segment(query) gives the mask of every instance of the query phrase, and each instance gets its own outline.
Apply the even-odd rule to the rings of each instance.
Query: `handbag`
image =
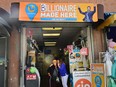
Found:
[[[85,56],[88,55],[88,49],[85,45],[84,40],[82,40],[81,43],[82,49],[81,47],[80,54]]]
[[[116,87],[116,83],[112,77],[109,78],[108,87]]]
[[[86,57],[88,54],[88,49],[85,45],[85,44],[84,40],[81,41],[82,49],[80,51],[81,56],[82,54],[83,63],[83,67],[87,68],[89,66],[87,62]]]

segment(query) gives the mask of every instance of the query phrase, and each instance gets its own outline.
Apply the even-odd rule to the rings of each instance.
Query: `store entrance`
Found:
[[[51,28],[47,27],[49,28],[37,28],[33,29],[33,30],[29,28],[30,29],[26,29],[26,31],[29,35],[29,31],[31,33],[33,33],[32,37],[28,37],[28,36],[27,34],[28,45],[28,49],[27,47],[28,51],[32,52],[30,50],[34,49],[33,46],[32,47],[33,43],[35,48],[36,49],[39,54],[38,54],[40,57],[38,61],[43,61],[49,64],[46,66],[50,65],[51,61],[54,58],[52,57],[56,57],[60,58],[61,56],[61,59],[64,55],[64,48],[68,47],[66,46],[68,45],[72,45],[73,42],[76,41],[80,41],[77,39],[81,38],[81,34],[80,34],[82,29],[80,29],[82,28],[70,28],[54,27],[49,27]],[[44,67],[43,70],[39,69],[42,71],[42,75],[43,73],[46,74],[44,70],[46,69]],[[53,58],[47,59],[47,57],[46,59],[47,55],[49,55]],[[80,43],[81,42],[77,42],[78,46],[81,46]],[[30,39],[32,41],[32,46],[30,43]],[[83,30],[87,30],[85,29],[83,29]]]
[[[26,49],[21,52],[25,51],[24,52],[26,53],[26,57],[23,59],[21,60],[24,60],[22,64],[24,64],[25,67],[26,65],[24,76],[24,82],[26,82],[27,78],[25,75],[26,75],[26,71],[27,67],[35,66],[39,72],[41,81],[40,82],[40,86],[43,87],[47,87],[50,85],[49,80],[48,72],[47,71],[49,67],[52,63],[53,58],[54,59],[58,60],[63,59],[65,64],[66,64],[67,71],[69,74],[69,79],[73,77],[70,77],[73,71],[80,70],[85,70],[85,67],[88,71],[90,67],[89,63],[91,62],[91,55],[87,54],[85,55],[87,56],[82,56],[80,54],[80,50],[84,47],[87,53],[86,47],[88,50],[91,44],[90,39],[91,29],[87,27],[85,23],[84,24],[80,23],[82,25],[76,25],[76,26],[74,25],[79,23],[71,23],[73,27],[70,27],[70,25],[66,25],[66,23],[62,24],[59,25],[61,26],[56,26],[56,27],[53,25],[49,26],[44,24],[46,26],[38,27],[37,24],[34,28],[35,23],[34,25],[32,24],[27,27],[28,23],[24,27],[24,23],[23,26],[22,32],[25,37],[25,40],[22,36],[23,41],[24,41],[23,45],[26,44],[26,45],[22,47]],[[69,80],[68,81],[68,85],[72,85],[71,81]],[[72,50],[75,52],[70,53],[70,50]],[[72,61],[76,61],[75,62],[72,66]],[[85,59],[83,61],[82,57]],[[70,48],[71,46],[72,48],[72,49]],[[27,84],[25,83],[24,83],[25,85]],[[91,51],[90,49],[89,51]],[[76,59],[78,60],[75,60]],[[84,64],[83,62],[84,61]]]

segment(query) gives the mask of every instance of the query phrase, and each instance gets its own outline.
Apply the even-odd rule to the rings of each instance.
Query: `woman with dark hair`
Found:
[[[58,66],[60,74],[63,87],[68,87],[67,84],[68,79],[68,75],[65,63],[64,62],[61,58],[58,63]]]

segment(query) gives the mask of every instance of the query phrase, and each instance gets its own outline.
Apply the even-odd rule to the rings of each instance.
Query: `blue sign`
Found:
[[[26,7],[25,12],[26,10],[26,13],[31,21],[32,21],[38,12],[38,6],[35,4],[28,4]]]

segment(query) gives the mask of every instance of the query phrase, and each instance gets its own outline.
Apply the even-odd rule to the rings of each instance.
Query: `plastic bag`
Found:
[[[60,82],[60,80],[58,76],[56,79],[57,82]]]
[[[116,87],[116,83],[113,78],[109,77],[111,78],[109,78],[108,87]]]

